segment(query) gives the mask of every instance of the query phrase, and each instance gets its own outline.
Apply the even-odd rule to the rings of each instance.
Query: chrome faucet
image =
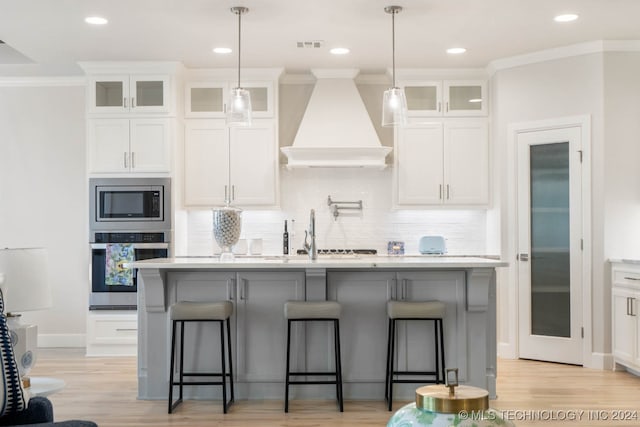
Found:
[[[310,219],[309,230],[305,230],[304,248],[309,256],[310,259],[313,260],[317,259],[316,233],[315,228],[315,213],[314,209],[311,209],[310,214]],[[307,240],[308,236],[312,240],[309,244]]]

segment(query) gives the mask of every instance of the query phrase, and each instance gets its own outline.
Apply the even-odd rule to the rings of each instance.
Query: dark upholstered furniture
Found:
[[[97,424],[89,421],[72,420],[59,422],[53,422],[53,407],[51,402],[45,397],[37,396],[30,398],[27,409],[20,412],[0,417],[0,426],[19,426],[23,425],[36,426],[49,426],[72,427],[97,427]]]

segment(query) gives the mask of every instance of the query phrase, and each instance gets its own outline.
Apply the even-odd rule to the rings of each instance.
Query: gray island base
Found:
[[[138,315],[139,319],[138,352],[138,398],[143,399],[166,399],[168,394],[170,334],[169,306],[179,300],[204,301],[230,299],[235,305],[231,320],[233,363],[237,399],[284,399],[286,325],[283,310],[285,300],[335,300],[342,304],[341,330],[342,362],[345,398],[354,400],[383,400],[388,327],[385,303],[391,299],[413,301],[438,300],[446,303],[446,315],[444,320],[446,367],[458,367],[460,382],[488,390],[493,399],[496,395],[496,335],[495,268],[508,265],[501,261],[477,257],[386,257],[382,256],[343,258],[321,257],[313,262],[304,256],[238,258],[234,261],[224,263],[215,258],[174,258],[139,261],[128,265],[139,269]],[[292,351],[292,369],[318,371],[332,370],[332,327],[314,322],[306,325],[294,325]],[[397,335],[397,370],[433,370],[433,329],[427,322],[401,322]],[[185,341],[185,371],[219,371],[219,336],[215,325],[199,323],[187,329]],[[335,386],[316,385],[312,386],[291,386],[291,399],[335,399]],[[185,387],[185,398],[220,399],[220,387]],[[417,384],[397,384],[394,394],[398,400],[413,400]]]

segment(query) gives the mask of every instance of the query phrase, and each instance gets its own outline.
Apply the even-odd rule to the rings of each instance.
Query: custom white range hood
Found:
[[[287,168],[314,167],[362,167],[385,168],[385,156],[391,151],[391,147],[382,147],[354,80],[360,70],[354,69],[315,69],[311,71],[317,80],[304,115],[292,146],[280,148],[288,159]]]

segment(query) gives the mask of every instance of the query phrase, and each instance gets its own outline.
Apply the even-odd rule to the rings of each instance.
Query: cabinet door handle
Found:
[[[440,100],[437,104],[437,112],[441,112],[441,103]]]
[[[629,315],[635,317],[636,315],[634,312],[634,307],[633,307],[635,299],[636,298],[629,298]]]
[[[224,188],[224,198],[225,204],[228,200],[229,202],[228,195],[228,185],[225,185]]]
[[[124,168],[127,168],[128,167],[127,160],[127,152],[123,152]]]
[[[401,298],[402,300],[406,300],[407,296],[407,279],[402,279],[401,286]]]
[[[390,300],[394,300],[395,298],[395,291],[397,286],[397,282],[396,279],[389,279],[387,283],[387,299]]]
[[[139,329],[135,328],[116,328],[116,332],[132,331],[136,331]]]
[[[125,109],[128,108],[127,105],[127,98],[125,97],[123,97],[123,106]]]
[[[247,284],[247,280],[245,279],[241,279],[242,284],[240,288],[240,300],[246,300],[247,298],[247,288],[246,290]]]
[[[442,200],[443,195],[442,192],[442,184],[439,184],[439,200]]]
[[[450,198],[450,185],[448,184],[446,186],[446,190],[447,195],[446,197],[448,201]]]
[[[233,293],[232,288],[234,287],[235,281],[234,279],[230,279],[228,280],[227,281],[227,299],[231,300],[235,299],[233,297]]]
[[[446,105],[446,107],[445,112],[449,112],[449,102],[447,101],[445,105]]]
[[[640,278],[632,277],[626,277],[625,275],[624,279],[627,280],[640,281]]]
[[[135,168],[135,152],[131,152],[131,167],[132,169]]]
[[[232,185],[231,188],[231,200],[234,201],[235,199],[235,185]]]
[[[131,108],[135,108],[136,106],[135,101],[135,97],[132,97],[131,100]]]

